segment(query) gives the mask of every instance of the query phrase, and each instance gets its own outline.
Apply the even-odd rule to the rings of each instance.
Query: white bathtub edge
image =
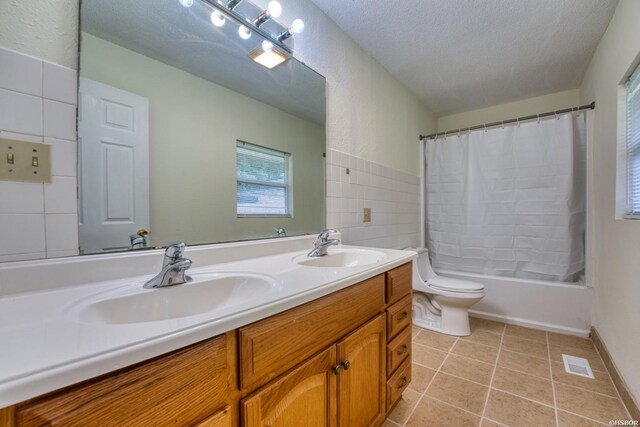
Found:
[[[590,330],[585,330],[553,324],[515,317],[473,310],[469,310],[470,316],[490,320],[497,321],[509,324],[558,333],[578,336],[586,338],[590,337]]]
[[[485,286],[485,297],[470,309],[470,313],[487,318],[513,324],[567,334],[584,336],[588,336],[591,324],[592,289],[581,284],[558,283],[494,276],[477,275],[451,271],[438,271],[440,275],[479,282]]]

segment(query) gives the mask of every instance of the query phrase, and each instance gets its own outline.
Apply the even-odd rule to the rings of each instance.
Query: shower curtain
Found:
[[[584,241],[586,208],[586,141],[588,113],[568,114],[544,120],[450,136],[425,142],[426,225],[427,245],[435,268],[558,282],[574,281],[584,271]]]

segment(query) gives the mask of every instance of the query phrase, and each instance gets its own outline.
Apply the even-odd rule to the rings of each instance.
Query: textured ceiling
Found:
[[[579,87],[591,57],[611,18],[618,0],[346,0],[312,0],[352,38],[419,97],[433,112],[440,116],[475,109]]]

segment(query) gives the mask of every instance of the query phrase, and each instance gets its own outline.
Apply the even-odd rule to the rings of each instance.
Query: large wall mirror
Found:
[[[82,0],[81,5],[81,28],[78,123],[79,145],[79,220],[80,252],[85,254],[163,246],[176,240],[197,244],[275,237],[282,228],[288,236],[319,232],[325,225],[325,78],[292,57],[271,70],[253,61],[248,54],[264,41],[255,33],[248,39],[238,38],[238,26],[231,22],[222,27],[212,26],[210,6],[197,0],[187,9],[177,0],[108,0]]]

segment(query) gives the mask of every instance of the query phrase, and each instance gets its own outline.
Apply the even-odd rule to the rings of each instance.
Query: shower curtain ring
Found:
[[[519,118],[516,118],[517,123],[517,127],[520,127],[520,123]]]
[[[559,120],[559,116],[557,112],[558,111],[554,112],[556,119],[557,120]]]
[[[537,123],[540,124],[540,116],[541,115],[537,114]]]
[[[502,129],[504,129],[504,120],[502,120],[501,123]]]
[[[484,126],[484,132],[486,133],[487,132],[487,128],[486,123],[482,126]]]

